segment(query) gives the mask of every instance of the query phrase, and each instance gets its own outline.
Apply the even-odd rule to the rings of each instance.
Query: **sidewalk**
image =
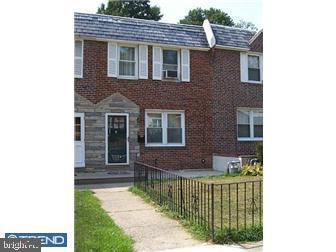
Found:
[[[102,206],[119,226],[128,234],[132,236],[135,241],[135,251],[153,251],[177,248],[188,247],[201,244],[201,242],[194,239],[183,228],[178,222],[167,217],[156,211],[154,207],[149,204],[145,203],[142,199],[127,191],[127,187],[119,187],[115,188],[109,188],[95,189],[93,190],[98,198],[102,201]]]
[[[132,236],[135,241],[135,251],[141,252],[150,251],[183,252],[200,251],[225,251],[229,252],[242,251],[257,252],[261,251],[263,247],[245,250],[238,246],[218,245],[207,244],[201,241],[196,240],[175,220],[171,219],[159,212],[151,205],[145,202],[139,197],[127,191],[129,186],[120,184],[111,188],[105,187],[92,188],[96,195],[102,202],[102,206],[113,219],[126,233]]]

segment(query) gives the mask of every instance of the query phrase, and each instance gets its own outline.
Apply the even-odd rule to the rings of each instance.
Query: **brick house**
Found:
[[[223,157],[235,158],[242,154],[253,154],[253,138],[240,142],[237,137],[237,129],[246,135],[246,126],[237,126],[237,119],[249,112],[248,108],[258,109],[262,108],[262,82],[252,84],[240,81],[240,59],[254,61],[248,56],[252,48],[257,53],[262,52],[262,32],[255,37],[248,31],[212,25],[208,27],[189,25],[169,24],[160,22],[94,14],[75,13],[75,166],[77,170],[98,170],[131,169],[135,159],[167,169],[197,169],[212,168],[215,163],[219,165]],[[221,41],[228,41],[225,37],[230,37],[230,47]],[[241,116],[238,109],[246,109]],[[256,74],[249,67],[246,71]],[[258,64],[262,66],[262,55]],[[260,79],[263,72],[259,69]],[[228,67],[225,71],[220,67]],[[216,45],[211,44],[216,39]]]

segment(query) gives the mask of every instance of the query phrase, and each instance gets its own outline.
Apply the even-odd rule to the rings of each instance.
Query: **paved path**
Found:
[[[130,184],[121,183],[119,184],[110,184],[88,185],[76,186],[77,189],[92,189],[96,195],[102,202],[102,206],[119,226],[128,234],[132,236],[135,241],[135,250],[138,252],[152,251],[153,252],[204,252],[210,251],[217,252],[223,251],[228,252],[237,252],[241,251],[258,252],[262,252],[262,242],[252,243],[250,245],[246,244],[249,249],[245,249],[237,245],[223,245],[209,244],[193,239],[176,220],[173,220],[155,210],[153,206],[145,202],[139,197],[127,191]]]
[[[153,206],[145,202],[137,196],[127,191],[128,187],[117,187],[113,188],[105,188],[93,189],[97,196],[102,202],[102,206],[119,226],[127,233],[132,236],[135,241],[135,251],[155,251],[186,247],[190,247],[203,244],[201,242],[194,239],[188,234],[178,222],[167,217],[155,210]]]

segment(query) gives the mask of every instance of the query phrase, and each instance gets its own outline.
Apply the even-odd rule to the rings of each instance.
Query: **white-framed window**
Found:
[[[121,78],[129,78],[134,79],[138,77],[138,69],[137,71],[138,65],[138,54],[137,47],[135,46],[127,46],[122,45],[118,46],[118,76]]]
[[[180,52],[179,50],[169,49],[163,49],[162,52],[163,57],[162,58],[162,63],[163,61],[162,68],[162,79],[175,80],[180,80]]]
[[[74,51],[74,74],[75,78],[82,78],[83,76],[83,41],[81,40],[75,40]]]
[[[261,109],[238,109],[237,112],[237,137],[239,141],[258,141],[263,139],[263,113]]]
[[[260,62],[260,56],[258,55],[248,55],[248,80],[251,81],[260,82],[261,80]]]
[[[145,110],[145,145],[149,147],[152,146],[185,146],[185,115],[184,111],[175,111],[153,110]]]
[[[258,84],[262,84],[263,78],[263,58],[262,54],[258,53],[249,53],[242,52],[240,53],[241,77],[241,81],[244,82],[254,83]]]
[[[152,75],[153,80],[164,80],[169,81],[169,80],[185,82],[190,82],[190,50],[183,48],[172,48],[153,46],[153,51],[152,55],[153,60],[152,67],[153,74]]]

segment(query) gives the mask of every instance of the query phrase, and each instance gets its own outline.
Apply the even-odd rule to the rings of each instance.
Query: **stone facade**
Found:
[[[105,165],[105,113],[129,113],[129,165],[126,165],[126,168],[133,168],[134,162],[139,154],[139,145],[137,139],[139,129],[138,125],[139,111],[139,106],[119,93],[115,93],[96,104],[93,103],[87,99],[75,93],[75,112],[84,112],[85,130],[85,170],[100,170],[117,169],[121,166],[109,165]]]

